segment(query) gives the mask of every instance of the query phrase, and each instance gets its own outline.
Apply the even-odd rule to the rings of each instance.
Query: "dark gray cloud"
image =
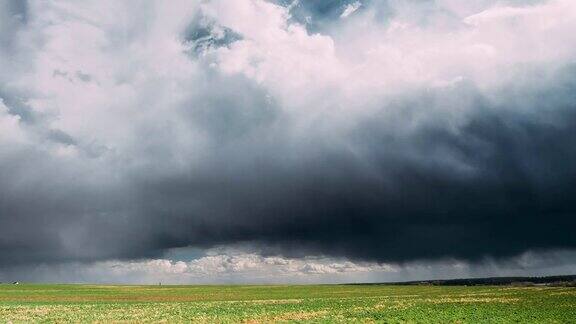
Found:
[[[166,246],[229,244],[239,241],[251,241],[261,244],[272,252],[296,254],[319,253],[382,261],[404,261],[413,259],[449,257],[480,259],[486,256],[508,257],[533,249],[573,248],[576,243],[571,229],[576,225],[574,196],[576,147],[571,135],[576,131],[575,93],[576,83],[573,67],[567,67],[549,84],[541,84],[539,89],[501,89],[500,103],[490,103],[473,89],[455,88],[448,96],[469,92],[477,112],[464,124],[455,128],[445,124],[440,116],[413,132],[406,134],[384,127],[387,123],[375,114],[360,122],[345,136],[346,143],[333,143],[327,135],[319,132],[307,137],[295,147],[272,119],[268,123],[249,132],[218,141],[210,157],[196,173],[154,180],[136,186],[142,190],[142,204],[158,231],[158,244]],[[406,114],[394,122],[406,125],[423,106],[433,111],[440,94],[429,92],[397,103]],[[228,105],[210,107],[213,113],[224,116]]]
[[[238,34],[229,28],[219,25],[216,21],[208,19],[199,12],[192,20],[192,22],[186,29],[183,34],[183,39],[190,47],[192,55],[196,56],[211,50],[211,49],[229,45],[238,40],[242,39],[242,36]]]
[[[308,31],[313,33],[322,32],[327,32],[332,24],[340,18],[346,7],[347,6],[356,3],[362,4],[368,3],[368,1],[342,0],[328,1],[319,0],[305,1],[282,0],[275,0],[274,3],[290,8],[291,19],[301,24],[305,25]],[[385,6],[387,1],[383,1],[381,5]]]
[[[0,5],[0,51],[10,50],[14,45],[19,28],[27,22],[28,18],[28,2],[25,0],[21,1],[15,0],[5,0]]]
[[[303,256],[324,255],[362,261],[399,263],[450,258],[478,262],[489,257],[502,261],[526,252],[576,248],[572,228],[576,227],[576,77],[575,50],[566,40],[567,19],[541,28],[530,20],[536,15],[554,16],[559,4],[570,7],[568,1],[542,2],[522,7],[494,7],[486,0],[483,7],[452,8],[441,1],[409,4],[360,2],[363,9],[344,23],[341,14],[353,1],[303,1],[289,10],[260,0],[237,2],[232,9],[217,0],[147,8],[146,12],[123,21],[128,5],[113,3],[82,5],[67,3],[61,7],[38,3],[1,12],[11,17],[27,17],[2,25],[0,58],[13,72],[0,72],[0,266],[26,267],[33,264],[159,257],[174,248],[192,246],[201,249],[224,245],[248,244],[266,255]],[[529,25],[533,38],[513,38],[513,49],[507,36]],[[500,23],[510,14],[517,24]],[[18,34],[7,30],[20,23]],[[534,52],[521,50],[538,46]]]

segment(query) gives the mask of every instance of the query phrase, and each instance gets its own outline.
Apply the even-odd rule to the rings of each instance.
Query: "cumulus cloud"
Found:
[[[528,1],[480,1],[472,4],[449,1],[194,1],[181,0],[168,2],[150,1],[6,1],[0,9],[0,92],[0,263],[26,266],[40,263],[156,259],[159,267],[193,273],[194,263],[174,263],[161,259],[168,249],[190,246],[208,248],[219,245],[249,244],[260,252],[237,258],[205,256],[201,268],[265,266],[274,255],[286,260],[304,260],[311,255],[350,259],[354,262],[396,263],[450,258],[477,261],[487,257],[508,258],[533,250],[573,249],[576,243],[571,231],[575,223],[576,143],[572,135],[576,129],[576,38],[576,4],[569,0]],[[338,267],[322,262],[295,261],[297,272],[337,272]]]
[[[360,278],[364,280],[373,280],[379,275],[398,271],[397,267],[369,262],[354,263],[344,259],[323,257],[288,258],[280,256],[264,256],[250,251],[235,251],[228,249],[210,249],[198,258],[190,260],[154,259],[133,261],[102,261],[88,264],[76,263],[48,264],[39,265],[32,271],[22,271],[17,267],[9,267],[0,271],[0,279],[11,280],[72,282],[133,283],[145,283],[154,284],[160,282],[169,284],[186,283],[216,283],[220,282],[237,283],[243,282],[262,283],[353,282]]]
[[[370,262],[352,262],[342,258],[320,257],[289,258],[281,256],[264,256],[249,250],[222,248],[205,250],[196,258],[165,258],[131,261],[110,260],[90,263],[82,263],[74,262],[41,264],[31,268],[27,266],[13,266],[3,267],[0,271],[0,281],[51,282],[79,283],[86,282],[96,283],[145,284],[182,284],[247,283],[259,284],[312,283],[370,283],[462,278],[467,277],[487,277],[496,274],[504,276],[543,276],[570,273],[575,265],[574,251],[556,251],[552,253],[537,253],[529,252],[505,261],[486,259],[476,264],[452,259],[446,259],[427,262],[412,261],[401,265]]]
[[[352,14],[361,7],[362,4],[358,1],[346,5],[341,15],[340,16],[341,18],[345,18],[351,15]]]

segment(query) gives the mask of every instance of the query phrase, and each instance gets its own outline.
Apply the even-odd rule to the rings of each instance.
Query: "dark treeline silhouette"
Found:
[[[359,285],[435,285],[458,286],[496,285],[515,285],[519,286],[540,285],[548,285],[552,286],[556,285],[569,286],[576,286],[576,275],[564,275],[560,276],[530,277],[499,277],[477,278],[453,279],[426,280],[398,282],[358,284]]]

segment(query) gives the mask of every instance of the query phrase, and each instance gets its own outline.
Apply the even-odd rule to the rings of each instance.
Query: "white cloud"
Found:
[[[362,5],[359,1],[355,1],[357,2],[351,3],[346,5],[341,15],[340,16],[341,18],[345,18],[349,16],[358,10]]]
[[[305,281],[311,279],[299,277],[310,275],[334,275],[341,276],[341,280],[345,280],[348,275],[359,273],[380,272],[392,272],[396,271],[395,267],[388,265],[381,265],[374,263],[354,263],[349,261],[320,257],[296,258],[287,258],[279,256],[264,256],[254,253],[216,254],[210,254],[188,262],[164,260],[156,260],[136,262],[108,262],[102,263],[96,266],[112,266],[118,274],[125,276],[133,274],[146,273],[157,275],[178,275],[171,280],[191,281],[189,282],[212,280],[216,281],[239,280],[236,278],[243,278],[248,281],[255,280],[274,282]]]
[[[0,97],[0,148],[4,146],[17,144],[21,144],[25,139],[25,134],[20,125],[20,118],[9,113],[8,109]]]
[[[157,179],[190,179],[211,152],[228,146],[218,137],[237,126],[224,117],[210,115],[222,105],[250,121],[261,95],[282,119],[283,135],[293,148],[320,137],[332,146],[346,146],[347,131],[360,119],[375,113],[403,114],[392,102],[399,97],[433,89],[452,89],[471,83],[490,98],[491,91],[506,83],[532,83],[521,76],[523,69],[540,68],[542,80],[576,59],[576,2],[572,0],[550,0],[535,4],[496,5],[492,2],[437,1],[431,9],[420,2],[391,2],[395,14],[383,20],[379,14],[382,4],[376,1],[362,7],[359,1],[345,7],[340,20],[325,34],[309,33],[305,26],[290,20],[290,9],[263,0],[159,1],[46,1],[30,1],[26,25],[0,5],[0,99],[0,165],[16,162],[2,181],[21,185],[0,190],[0,194],[16,189],[18,198],[34,192],[39,206],[58,206],[54,219],[63,221],[41,229],[43,235],[68,257],[103,259],[128,243],[91,237],[92,224],[126,224],[135,213],[133,198],[141,187],[131,187],[139,179],[142,187]],[[86,273],[104,274],[111,270],[124,279],[135,273],[154,281],[160,273],[172,280],[239,279],[235,276],[288,280],[307,275],[344,276],[334,280],[346,280],[352,274],[390,272],[395,267],[322,258],[294,259],[241,254],[237,255],[211,255],[187,262],[164,260],[129,262],[106,261],[81,270]],[[382,118],[380,127],[407,134],[431,119],[453,126],[464,122],[475,106],[471,97],[447,95],[415,112],[410,122],[399,125],[396,118]],[[239,34],[241,38],[225,46],[208,47],[199,58],[191,57],[184,35],[189,26],[200,14]],[[440,154],[443,162],[470,173],[473,168],[446,154]],[[30,230],[29,224],[10,226],[10,237],[25,236]],[[233,135],[233,146],[263,134]],[[148,238],[133,238],[136,246],[149,246]],[[63,202],[73,196],[78,203],[70,208]],[[107,225],[103,235],[114,232],[117,226]],[[90,237],[105,246],[103,253]],[[218,135],[211,131],[212,123],[218,125]],[[29,155],[18,155],[23,146]],[[63,136],[54,141],[54,131]],[[302,157],[296,148],[294,160]],[[238,165],[246,162],[236,155]],[[184,205],[195,201],[186,197]],[[349,147],[352,153],[362,148]]]
[[[105,261],[88,264],[80,264],[72,263],[56,265],[45,265],[36,267],[33,272],[0,271],[0,280],[29,280],[67,282],[141,283],[152,284],[160,282],[168,284],[220,283],[224,282],[233,283],[299,283],[322,282],[355,282],[359,280],[366,281],[386,273],[395,273],[398,267],[365,262],[356,263],[340,259],[324,257],[290,258],[279,256],[264,256],[254,253],[242,253],[218,254],[208,251],[208,255],[188,261],[180,261],[165,259],[159,259],[135,261]]]
[[[371,262],[354,262],[344,259],[325,257],[290,258],[279,256],[265,256],[252,252],[242,252],[232,249],[207,250],[207,255],[191,260],[181,260],[159,259],[132,261],[105,261],[85,264],[75,263],[40,265],[31,270],[23,271],[17,267],[0,270],[0,281],[34,281],[57,282],[108,283],[141,284],[201,284],[226,283],[244,284],[281,283],[340,283],[387,282],[417,280],[448,279],[472,277],[505,276],[540,276],[566,274],[574,268],[575,253],[569,251],[543,252],[528,252],[506,261],[487,259],[477,263],[464,262],[450,259],[434,261],[425,261],[409,262],[401,265],[393,264],[379,264]]]
[[[355,116],[365,115],[396,94],[420,87],[452,87],[471,80],[481,87],[495,87],[498,83],[510,81],[519,64],[559,64],[570,61],[576,55],[572,30],[576,29],[576,8],[572,0],[553,0],[530,6],[486,6],[477,13],[460,17],[460,24],[447,33],[441,24],[420,25],[418,11],[398,8],[398,14],[385,25],[375,20],[374,11],[379,4],[372,4],[354,20],[340,27],[337,35],[309,34],[304,26],[289,21],[289,9],[261,0],[226,1],[214,0],[200,4],[196,1],[158,2],[153,3],[101,1],[79,3],[66,1],[31,1],[29,17],[30,23],[19,32],[19,50],[29,58],[24,61],[4,57],[5,64],[18,66],[29,64],[10,77],[10,89],[27,94],[25,100],[34,113],[43,116],[44,127],[63,131],[77,141],[75,149],[92,156],[97,153],[101,158],[102,167],[155,165],[159,157],[147,155],[147,151],[158,148],[163,135],[175,140],[164,147],[175,166],[195,164],[206,145],[206,135],[182,118],[187,112],[203,105],[204,65],[211,63],[214,69],[228,76],[243,75],[265,89],[280,107],[303,126],[322,120],[332,132],[339,134],[342,124],[353,123]],[[181,35],[198,11],[239,34],[243,38],[225,47],[211,49],[212,53],[198,63],[190,58]],[[466,105],[443,105],[457,122],[466,113]],[[161,137],[142,141],[142,134],[152,130]],[[70,148],[57,148],[54,154],[70,157]],[[345,14],[358,8],[361,3],[355,2],[346,7]],[[448,9],[468,13],[460,7],[446,5]],[[133,6],[140,6],[139,14],[133,15]],[[531,37],[516,37],[522,33]]]
[[[451,21],[440,20],[441,14],[433,15],[418,10],[418,5],[396,5],[397,14],[384,25],[374,17],[378,3],[368,6],[356,19],[337,27],[338,32],[332,35],[308,34],[303,26],[287,22],[287,9],[257,0],[250,0],[234,6],[216,1],[205,3],[205,12],[224,25],[243,35],[245,40],[236,42],[229,47],[216,50],[215,66],[224,73],[245,75],[270,91],[293,114],[305,120],[321,117],[330,119],[339,114],[349,120],[353,113],[371,111],[374,103],[414,89],[451,85],[471,81],[486,92],[515,80],[519,65],[538,66],[549,64],[569,63],[576,54],[574,33],[567,32],[576,28],[576,8],[573,1],[555,0],[536,5],[496,6],[489,2],[483,6],[469,5],[468,10],[450,3],[440,9],[453,13]],[[357,7],[354,2],[346,8],[347,12]],[[450,112],[463,106],[445,108]],[[427,24],[420,23],[425,19],[430,20]]]

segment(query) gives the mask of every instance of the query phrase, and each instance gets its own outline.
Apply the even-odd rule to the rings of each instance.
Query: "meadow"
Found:
[[[250,323],[295,321],[300,322],[360,322],[413,323],[425,322],[458,323],[563,323],[576,322],[576,288],[537,286],[525,287],[503,286],[435,286],[365,285],[327,285],[177,286],[57,285],[35,285],[31,284],[11,285],[0,285],[0,322],[159,322],[216,322],[221,323],[244,322]]]

